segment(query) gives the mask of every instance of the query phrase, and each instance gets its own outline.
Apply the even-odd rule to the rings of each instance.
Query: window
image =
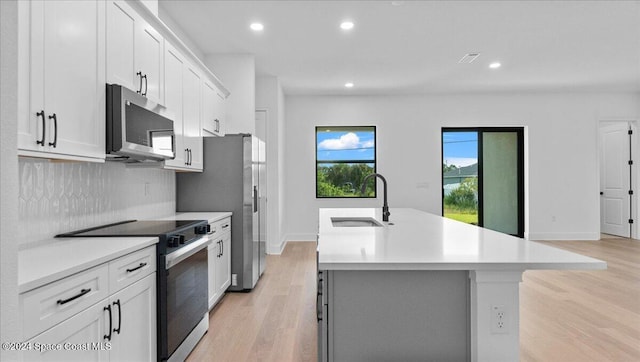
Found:
[[[323,127],[316,127],[316,198],[340,198],[357,197],[376,198],[376,180],[368,180],[364,195],[360,193],[363,178],[368,175],[376,172],[376,126],[355,126],[351,127],[345,126],[327,126]]]

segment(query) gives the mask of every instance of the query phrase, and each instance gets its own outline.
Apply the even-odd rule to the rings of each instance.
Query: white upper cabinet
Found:
[[[224,129],[223,131],[225,112],[225,103],[226,97],[224,93],[210,81],[206,80],[203,83],[202,94],[203,116],[202,121],[203,125],[203,129],[211,134],[218,136],[224,136]]]
[[[119,84],[137,92],[157,103],[164,104],[163,79],[163,58],[164,38],[140,15],[124,1],[112,1],[107,2],[107,82],[113,84]]]
[[[201,77],[195,68],[185,61],[185,57],[168,42],[165,47],[164,73],[165,87],[165,105],[174,118],[174,124],[176,151],[175,159],[165,161],[165,168],[172,169],[194,171],[202,171],[202,138],[200,105]]]
[[[165,72],[164,76],[165,84],[165,105],[167,109],[173,116],[175,136],[176,157],[174,159],[165,161],[165,165],[174,168],[187,168],[188,151],[184,145],[183,136],[183,80],[184,58],[174,47],[167,43],[165,49],[165,57],[164,62]]]
[[[19,103],[18,141],[19,155],[52,158],[103,162],[105,158],[105,42],[104,23],[105,3],[100,1],[75,2],[61,1],[32,1],[28,2],[18,2],[19,11]]]
[[[22,156],[81,161],[105,162],[106,84],[117,84],[128,88],[169,109],[174,118],[176,158],[165,162],[165,168],[189,171],[201,171],[203,166],[202,142],[203,128],[213,135],[223,135],[224,101],[229,93],[222,84],[168,27],[140,1],[104,0],[63,1],[59,0],[18,0],[18,155]]]
[[[189,168],[202,170],[203,166],[203,147],[201,117],[201,89],[202,79],[197,68],[188,63],[184,73],[184,97],[183,124],[185,146],[189,149]]]

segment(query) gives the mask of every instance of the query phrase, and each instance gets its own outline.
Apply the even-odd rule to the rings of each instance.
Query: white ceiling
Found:
[[[640,91],[640,1],[400,1],[398,6],[389,1],[190,1],[160,0],[161,12],[169,15],[204,53],[250,53],[255,55],[256,74],[278,76],[286,94],[386,94],[543,91]],[[464,54],[478,51],[480,55],[472,64],[457,64]],[[249,23],[261,21],[265,27],[262,33],[256,34],[249,29]],[[341,30],[338,25],[347,18],[355,23],[354,29],[348,32]],[[502,62],[502,68],[491,70],[487,65],[494,61]],[[349,81],[356,83],[353,89],[345,89],[344,84]]]

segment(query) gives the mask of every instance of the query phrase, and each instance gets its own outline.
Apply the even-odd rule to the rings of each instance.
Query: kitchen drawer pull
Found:
[[[119,298],[116,302],[113,302],[114,307],[116,304],[118,307],[118,328],[114,328],[113,331],[119,334],[121,333],[121,321],[122,317],[121,312],[121,306]]]
[[[44,114],[44,110],[41,111],[36,113],[37,117],[41,117],[42,121],[42,139],[37,141],[37,144],[40,145],[44,146],[45,141],[46,127]]]
[[[55,120],[54,121],[54,140],[53,142],[49,142],[49,146],[53,146],[55,149],[57,145],[57,132],[58,134],[57,127],[57,118],[56,113],[54,113],[47,118]]]
[[[102,309],[104,310],[108,310],[109,314],[109,333],[107,336],[106,334],[102,337],[108,341],[110,341],[112,337],[112,312],[111,305],[108,305]]]
[[[67,299],[61,300],[63,299],[59,299],[57,302],[58,305],[63,305],[76,299],[81,297],[85,295],[91,291],[91,288],[87,288],[89,289],[82,289],[79,294],[76,295]]]
[[[139,266],[136,267],[131,269],[126,269],[126,272],[132,272],[142,268],[148,264],[145,261],[144,263],[140,263]]]
[[[229,227],[229,226],[228,222],[227,224],[225,224],[221,227],[224,229]]]
[[[136,91],[136,93],[141,94],[142,92],[142,75],[141,71],[137,72],[136,75],[140,77],[140,81],[139,90]]]

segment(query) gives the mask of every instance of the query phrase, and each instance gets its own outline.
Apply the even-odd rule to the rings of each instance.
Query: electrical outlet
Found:
[[[492,305],[491,308],[491,334],[501,334],[508,333],[508,317],[505,306],[501,305]]]
[[[237,274],[232,274],[231,283],[232,286],[237,286]]]

